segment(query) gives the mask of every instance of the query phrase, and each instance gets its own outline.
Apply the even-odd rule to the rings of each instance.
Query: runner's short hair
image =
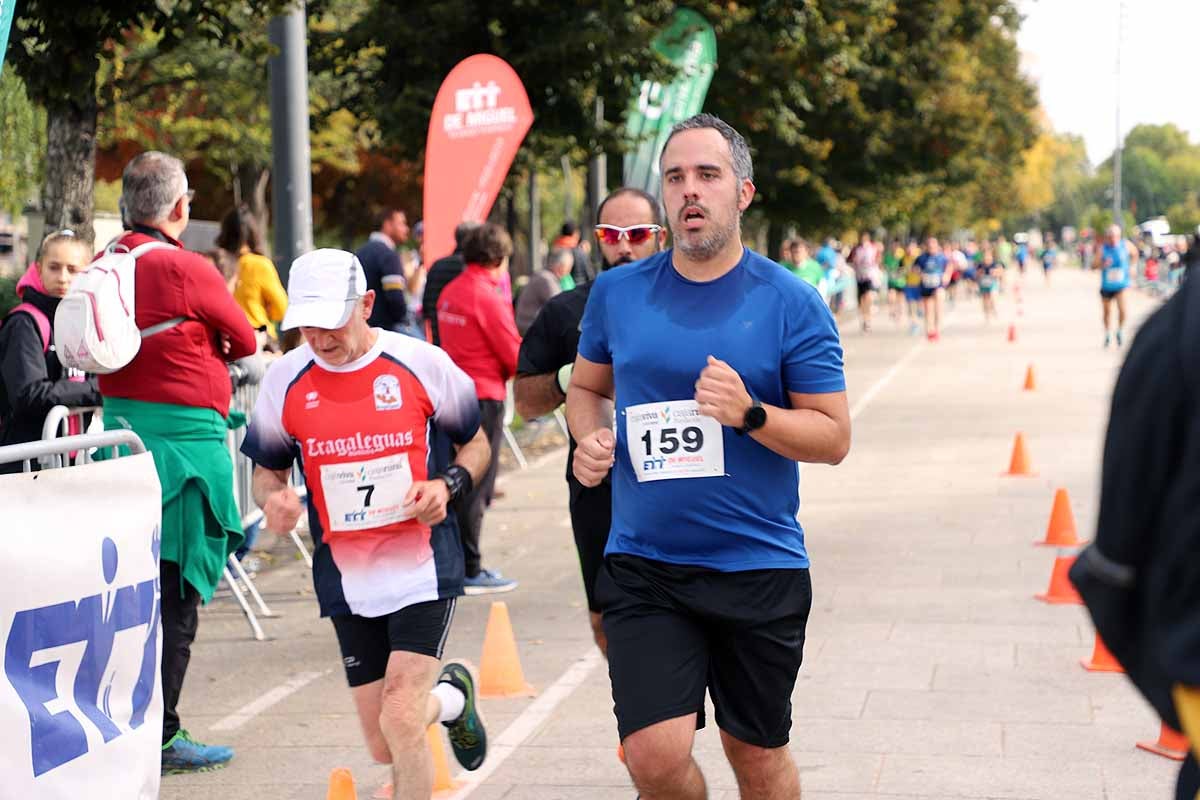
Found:
[[[497,265],[514,252],[511,238],[504,228],[493,223],[483,223],[469,234],[463,246],[463,257],[465,262],[487,266]]]
[[[659,158],[661,168],[662,154],[673,137],[683,131],[711,128],[718,131],[726,140],[730,148],[732,164],[737,181],[748,180],[753,181],[753,164],[748,145],[744,137],[731,126],[716,116],[708,113],[699,113],[673,126],[664,146]]]

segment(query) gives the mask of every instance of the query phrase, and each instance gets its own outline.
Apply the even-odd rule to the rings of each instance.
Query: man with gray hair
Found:
[[[136,357],[120,371],[99,377],[106,426],[132,428],[152,452],[163,493],[160,557],[163,707],[163,773],[204,771],[225,765],[233,756],[232,749],[198,743],[181,727],[177,706],[196,631],[199,602],[208,601],[221,577],[226,559],[242,542],[243,532],[233,492],[233,466],[225,440],[232,396],[227,362],[253,354],[257,348],[254,331],[226,288],[222,274],[201,255],[184,250],[178,239],[189,223],[192,196],[182,162],[154,150],[137,156],[124,168],[122,206],[132,229],[113,245],[130,250],[150,242],[162,244],[138,256],[135,275],[135,320],[139,328],[169,326],[144,340]]]
[[[519,295],[516,306],[515,320],[519,332],[523,337],[544,305],[563,290],[562,283],[563,277],[571,273],[575,263],[573,251],[565,249],[559,249],[551,252],[547,259],[546,267],[535,274]]]
[[[572,467],[582,486],[596,487],[612,469],[612,523],[595,593],[602,615],[618,729],[630,773],[643,800],[700,800],[707,796],[706,782],[692,755],[694,730],[703,725],[705,693],[711,694],[725,752],[735,773],[741,798],[799,799],[799,775],[788,749],[792,693],[798,672],[812,597],[803,532],[798,520],[798,462],[840,463],[850,448],[850,424],[838,331],[828,308],[814,288],[741,242],[740,218],[755,196],[749,147],[739,133],[716,117],[701,113],[673,128],[660,157],[663,199],[674,248],[597,277],[588,301],[567,397],[568,425],[578,441]]]

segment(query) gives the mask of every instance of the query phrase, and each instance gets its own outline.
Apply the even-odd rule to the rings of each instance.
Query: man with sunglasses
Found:
[[[799,774],[789,750],[792,694],[801,661],[812,594],[803,532],[798,522],[798,462],[839,464],[850,448],[850,420],[837,327],[816,290],[765,257],[746,249],[741,239],[741,217],[754,199],[753,166],[747,142],[731,126],[710,114],[699,114],[673,127],[660,157],[664,201],[674,248],[596,279],[586,310],[566,403],[570,430],[579,439],[572,467],[582,486],[598,486],[612,471],[612,525],[595,592],[602,611],[615,711],[627,767],[644,800],[699,800],[708,796],[704,778],[692,755],[695,728],[704,725],[705,694],[711,694],[723,745],[743,798],[800,798]]]
[[[574,363],[584,311],[593,283],[589,282],[550,298],[525,334],[520,350],[514,391],[517,411],[525,418],[535,418],[550,413],[564,402],[571,368]],[[605,270],[651,256],[662,248],[666,238],[657,199],[642,190],[624,186],[613,192],[600,204],[595,231]],[[567,478],[572,526],[579,557],[594,638],[601,650],[606,652],[606,643],[600,622],[601,610],[594,596],[595,580],[603,561],[611,517],[611,487],[607,478],[595,487],[585,488],[575,477],[570,468],[576,443],[572,437],[569,441]]]

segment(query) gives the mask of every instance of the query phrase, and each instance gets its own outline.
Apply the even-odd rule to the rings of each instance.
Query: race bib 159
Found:
[[[725,475],[722,425],[717,420],[701,415],[695,400],[678,400],[669,402],[649,403],[626,407],[625,411],[627,442],[630,461],[639,482],[673,479],[721,476]]]

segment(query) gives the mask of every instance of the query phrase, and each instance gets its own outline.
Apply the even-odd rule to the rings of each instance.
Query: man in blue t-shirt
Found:
[[[597,580],[619,731],[629,772],[643,797],[705,798],[705,781],[691,754],[694,729],[702,725],[705,691],[712,695],[725,749],[740,785],[761,786],[763,796],[798,797],[799,776],[788,750],[791,704],[812,597],[803,532],[798,523],[798,461],[837,464],[849,451],[850,425],[839,338],[832,316],[814,288],[741,243],[740,217],[753,200],[752,164],[745,140],[722,120],[702,113],[674,127],[661,154],[662,194],[675,248],[596,278],[587,306],[567,400],[569,425],[578,442],[572,469],[583,486],[596,486],[612,468],[613,517],[604,567]]]
[[[929,341],[938,341],[940,337],[940,325],[942,313],[942,290],[946,282],[947,258],[942,254],[937,238],[929,236],[923,253],[915,260],[915,266],[921,274],[920,294],[922,299],[926,334]]]
[[[1136,261],[1138,254],[1136,247],[1122,236],[1120,225],[1113,224],[1107,229],[1105,241],[1100,255],[1101,283],[1100,289],[1103,321],[1105,331],[1104,344],[1105,349],[1110,346],[1113,335],[1110,322],[1112,305],[1115,300],[1118,311],[1118,321],[1116,331],[1117,347],[1123,346],[1124,330],[1126,319],[1125,291],[1129,285],[1131,277],[1131,264]]]

